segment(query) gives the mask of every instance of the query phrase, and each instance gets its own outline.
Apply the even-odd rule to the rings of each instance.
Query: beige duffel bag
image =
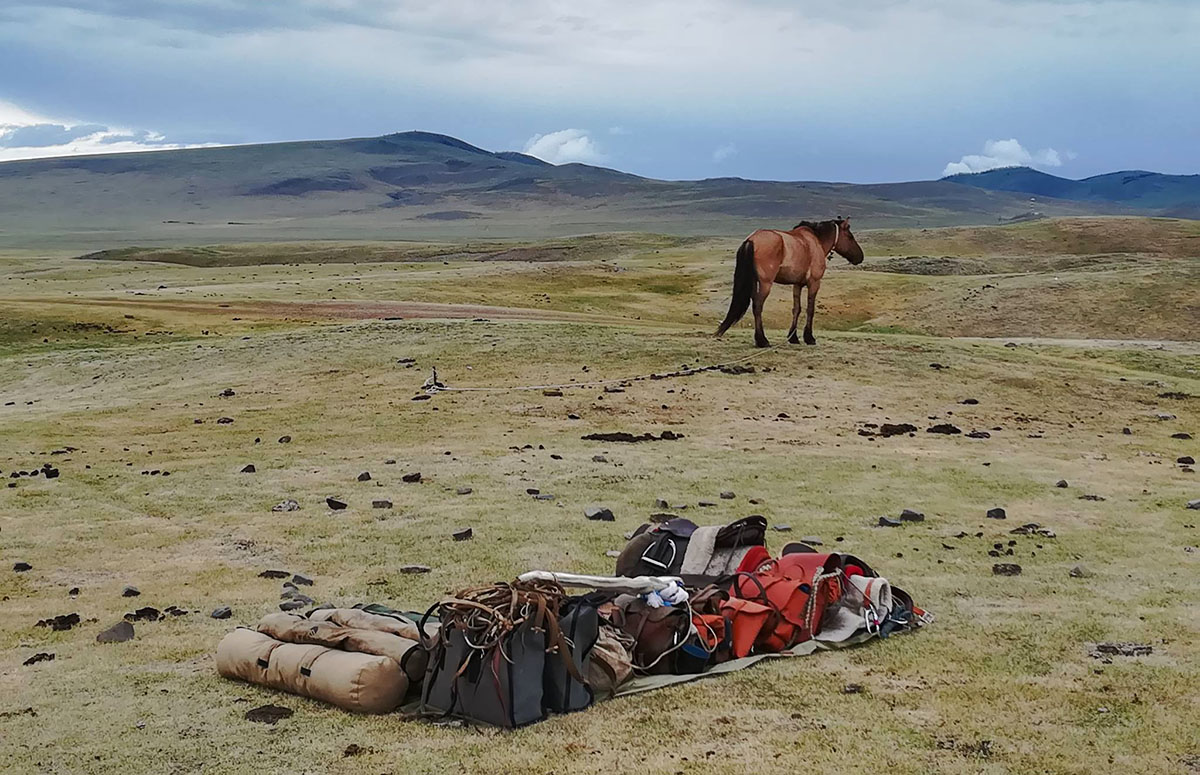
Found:
[[[298,615],[280,612],[267,615],[257,625],[258,631],[280,641],[324,646],[332,648],[392,658],[404,671],[411,682],[420,683],[423,678],[427,662],[427,652],[415,641],[389,632],[338,625],[331,621],[316,621]]]
[[[373,630],[390,633],[411,640],[416,641],[420,639],[418,625],[408,619],[397,616],[389,616],[352,608],[328,608],[311,611],[307,618],[312,621],[329,621],[344,627]],[[427,634],[432,636],[437,629],[437,624],[427,624],[425,629]]]
[[[390,657],[331,649],[323,646],[281,642],[254,630],[239,627],[220,640],[217,651],[217,669],[222,677],[239,680],[327,702],[347,710],[365,713],[386,713],[395,710],[402,702],[409,687],[409,680],[397,662]]]

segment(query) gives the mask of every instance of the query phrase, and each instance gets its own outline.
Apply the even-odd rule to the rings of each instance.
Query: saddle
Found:
[[[754,547],[764,547],[767,524],[765,517],[755,515],[740,519],[726,525],[701,527],[686,518],[675,518],[659,524],[644,524],[638,528],[617,559],[616,576],[664,575],[680,576],[691,586],[705,586],[712,581],[736,571]]]

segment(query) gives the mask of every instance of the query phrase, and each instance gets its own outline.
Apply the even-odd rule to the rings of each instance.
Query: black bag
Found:
[[[501,727],[514,728],[542,720],[545,716],[543,705],[543,677],[546,667],[546,632],[532,619],[525,621],[488,649],[473,648],[469,643],[467,632],[451,623],[444,625],[432,646],[422,694],[421,713],[456,717]]]
[[[594,693],[588,684],[578,679],[587,675],[589,659],[599,636],[600,619],[596,601],[589,596],[570,598],[563,604],[559,621],[559,630],[570,653],[548,655],[545,664],[543,704],[548,712],[568,712],[586,709],[594,702]],[[572,675],[567,665],[568,659],[574,666],[576,676]]]

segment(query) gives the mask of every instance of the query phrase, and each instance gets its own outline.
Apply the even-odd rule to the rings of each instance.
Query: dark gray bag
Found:
[[[527,620],[490,648],[482,651],[468,645],[466,632],[452,625],[443,627],[432,647],[422,695],[421,713],[450,716],[506,728],[514,728],[545,719],[543,704],[543,678],[546,662],[546,633],[531,620]]]
[[[563,612],[559,620],[559,629],[568,646],[569,654],[550,654],[545,663],[544,690],[543,702],[547,710],[553,712],[568,712],[586,709],[594,702],[594,694],[591,688],[579,678],[587,675],[590,656],[599,636],[600,618],[596,603],[585,596],[569,600],[563,607]],[[572,676],[567,666],[567,658],[574,664],[576,676]]]

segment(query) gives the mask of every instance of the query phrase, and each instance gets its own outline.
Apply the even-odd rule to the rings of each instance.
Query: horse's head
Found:
[[[839,217],[835,221],[838,228],[837,237],[832,250],[845,258],[853,265],[859,265],[864,259],[864,253],[851,231],[849,218]]]

